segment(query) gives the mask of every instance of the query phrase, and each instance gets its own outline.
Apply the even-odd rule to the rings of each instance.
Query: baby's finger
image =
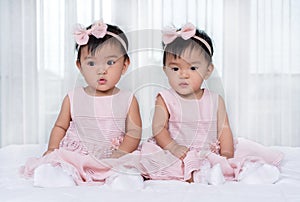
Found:
[[[180,158],[182,161],[186,156],[186,152],[182,154]]]

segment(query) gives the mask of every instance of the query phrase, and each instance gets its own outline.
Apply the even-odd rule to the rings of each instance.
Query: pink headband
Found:
[[[184,39],[185,40],[187,40],[193,37],[201,42],[206,46],[209,51],[210,55],[212,54],[210,45],[203,39],[195,35],[196,31],[196,29],[194,25],[190,23],[186,23],[179,31],[176,31],[176,28],[172,27],[167,27],[162,30],[163,35],[162,39],[165,45],[169,44],[174,41],[177,37],[180,37]]]
[[[74,31],[74,35],[76,43],[81,46],[87,44],[89,39],[89,35],[93,35],[94,36],[98,39],[98,38],[102,38],[107,34],[112,36],[116,38],[122,45],[125,49],[126,51],[127,49],[127,48],[126,44],[122,38],[118,35],[114,33],[107,31],[107,24],[106,24],[101,21],[97,21],[99,22],[94,23],[90,29],[86,29],[83,25],[79,24],[76,24]]]

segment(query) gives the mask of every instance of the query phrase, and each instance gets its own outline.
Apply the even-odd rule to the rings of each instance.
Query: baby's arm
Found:
[[[113,151],[111,158],[117,158],[127,153],[130,153],[137,149],[139,145],[141,137],[142,129],[142,123],[140,115],[138,103],[135,97],[133,97],[126,120],[126,133],[122,142],[117,150]]]
[[[156,141],[156,142],[160,147],[169,151],[175,156],[180,159],[184,159],[188,150],[188,148],[182,145],[177,144],[172,138],[169,133],[168,129],[168,125],[169,113],[167,108],[161,96],[159,95],[158,94],[156,101],[155,111],[153,119],[153,123],[152,128],[154,137]]]
[[[54,150],[59,148],[59,146],[60,142],[65,135],[66,132],[70,124],[71,119],[70,108],[70,103],[69,98],[70,97],[66,96],[63,101],[60,112],[57,119],[51,132],[47,150],[43,155],[43,156],[53,151]]]
[[[217,117],[218,116],[217,122],[218,138],[220,142],[220,155],[225,157],[228,158],[232,158],[234,154],[233,138],[232,133],[230,127],[228,118],[224,101],[221,96],[219,96],[218,111]]]

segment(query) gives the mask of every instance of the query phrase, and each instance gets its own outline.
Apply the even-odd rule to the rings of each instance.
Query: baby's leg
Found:
[[[52,165],[48,164],[43,164],[35,169],[34,174],[34,186],[43,187],[61,187],[74,186],[76,185],[72,177],[65,171],[59,166],[53,167]]]
[[[272,184],[276,182],[279,178],[280,174],[279,169],[275,166],[267,164],[258,163],[254,162],[246,162],[240,174],[238,175],[237,180],[243,182],[247,184]]]

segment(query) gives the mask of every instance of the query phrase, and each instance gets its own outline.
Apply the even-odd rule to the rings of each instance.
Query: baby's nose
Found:
[[[100,65],[97,70],[97,73],[101,75],[104,74],[108,73],[107,72],[107,68],[103,65]]]
[[[186,69],[183,69],[179,70],[179,76],[182,78],[188,78],[189,76],[188,71]]]

